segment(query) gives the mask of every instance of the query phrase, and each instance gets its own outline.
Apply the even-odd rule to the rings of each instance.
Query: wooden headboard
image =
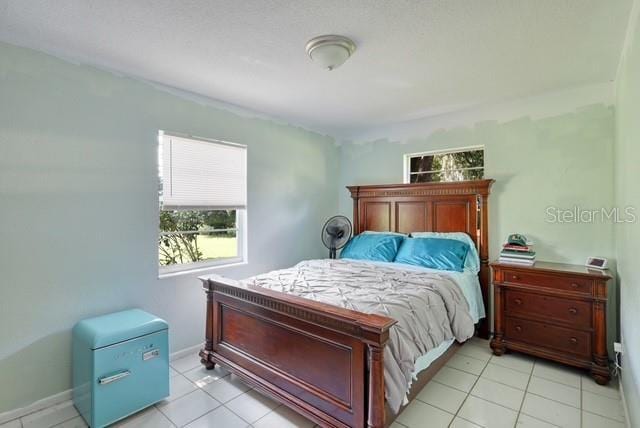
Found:
[[[488,236],[488,197],[493,179],[471,181],[380,185],[348,186],[354,202],[353,211],[354,235],[366,230],[377,231],[389,231],[405,233],[424,231],[447,232],[465,232],[471,237],[476,245],[480,259],[481,267],[479,277],[487,317],[479,323],[478,335],[488,339],[488,319],[489,315],[488,304],[489,295]]]

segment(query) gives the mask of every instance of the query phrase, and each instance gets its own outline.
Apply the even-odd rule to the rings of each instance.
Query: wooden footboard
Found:
[[[246,286],[222,277],[201,278],[207,298],[206,343],[200,354],[202,363],[210,370],[218,362],[248,383],[323,426],[336,427],[367,427],[383,428],[385,424],[384,373],[383,355],[390,328],[396,321],[390,318],[353,311],[254,286]]]

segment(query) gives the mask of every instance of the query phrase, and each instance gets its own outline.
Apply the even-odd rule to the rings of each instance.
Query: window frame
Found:
[[[158,269],[158,278],[160,279],[174,276],[192,274],[204,272],[215,269],[246,264],[248,263],[247,226],[247,211],[248,207],[242,208],[234,208],[236,215],[236,224],[237,256],[205,260],[189,263],[169,265],[160,265],[160,257],[157,242],[162,232],[160,230],[160,214],[162,210],[160,198],[160,194],[158,192],[158,208],[156,216],[156,245],[155,249],[157,257],[156,262]],[[158,135],[157,155],[158,173],[158,187],[161,183],[162,171],[162,145],[164,136],[172,136],[185,139],[197,140],[214,143],[244,147],[248,154],[248,147],[245,145],[219,140],[206,138],[184,134],[159,130]],[[186,210],[189,211],[203,211],[224,210],[227,208],[207,207],[200,209]],[[211,231],[219,230],[221,231],[229,229],[211,229]],[[245,174],[248,174],[248,170],[245,170]]]
[[[468,146],[450,149],[444,149],[420,152],[410,153],[403,155],[403,183],[408,184],[412,182],[410,180],[411,176],[411,159],[416,157],[440,155],[470,151],[485,150],[484,145],[476,145],[472,146]],[[485,169],[484,160],[482,167],[463,168],[466,170],[477,169]],[[433,171],[425,171],[419,173],[421,174],[432,173],[441,171],[443,170],[435,170]]]

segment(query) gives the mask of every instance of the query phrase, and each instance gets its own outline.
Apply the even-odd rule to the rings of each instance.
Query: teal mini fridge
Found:
[[[113,423],[166,398],[169,394],[168,324],[163,320],[139,309],[134,309],[80,321],[73,329],[73,394],[74,404],[88,425],[93,428],[101,428]]]

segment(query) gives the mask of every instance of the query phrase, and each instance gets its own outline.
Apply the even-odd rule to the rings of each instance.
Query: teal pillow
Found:
[[[395,262],[441,270],[454,271],[462,272],[464,268],[467,255],[469,251],[469,245],[463,242],[452,239],[428,238],[406,238],[402,244],[396,255]]]
[[[350,240],[342,251],[340,257],[359,260],[381,261],[392,262],[405,236],[387,234],[371,233],[369,234],[361,234],[354,237]]]
[[[469,270],[475,273],[480,272],[480,262],[478,253],[474,242],[468,234],[463,232],[412,232],[410,237],[419,238],[428,238],[451,239],[460,241],[469,245],[469,250],[465,262],[465,270]]]

